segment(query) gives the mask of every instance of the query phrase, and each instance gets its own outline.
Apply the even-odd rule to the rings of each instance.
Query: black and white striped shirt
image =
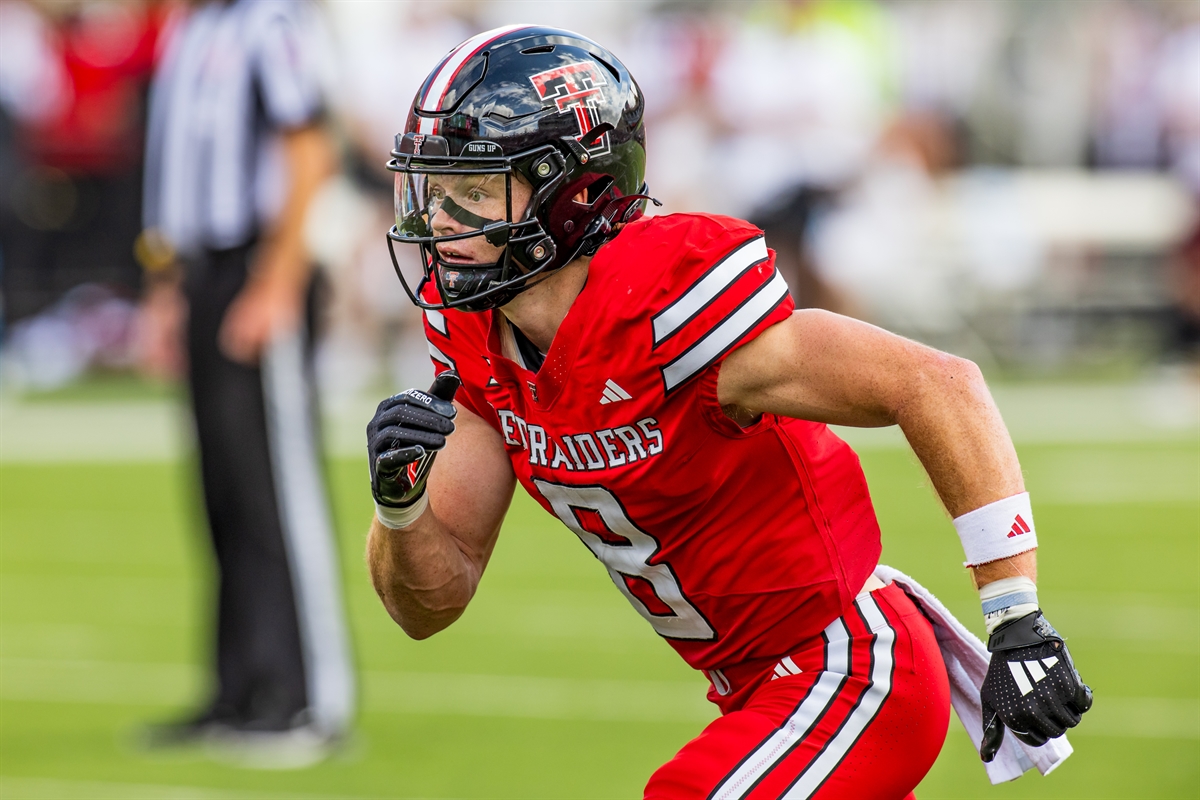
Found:
[[[300,0],[218,0],[197,7],[181,21],[168,42],[152,86],[146,161],[144,223],[163,232],[181,255],[238,246],[250,242],[278,204],[286,174],[271,148],[274,133],[312,123],[324,111],[323,73],[327,42],[317,8]]]

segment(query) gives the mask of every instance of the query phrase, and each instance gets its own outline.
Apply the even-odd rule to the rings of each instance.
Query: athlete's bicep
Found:
[[[446,446],[434,464],[428,483],[431,507],[437,518],[458,541],[463,552],[482,570],[489,558],[513,495],[516,479],[500,434],[479,416],[456,401],[457,412],[455,432],[448,437]]]
[[[858,320],[823,311],[810,309],[797,311],[730,354],[722,364],[718,382],[718,399],[722,405],[828,423],[865,427],[893,424],[916,380],[950,356]]]

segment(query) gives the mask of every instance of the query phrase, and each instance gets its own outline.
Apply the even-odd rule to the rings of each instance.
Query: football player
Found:
[[[906,798],[932,765],[946,736],[949,708],[947,674],[930,624],[903,589],[875,578],[881,534],[857,457],[826,425],[900,426],[957,526],[982,600],[994,656],[982,689],[983,760],[994,757],[1007,729],[1025,743],[1038,746],[1076,724],[1091,702],[1060,637],[1042,616],[1037,600],[1033,517],[1013,446],[976,365],[851,319],[820,311],[796,311],[760,231],[740,220],[700,214],[645,217],[643,94],[619,59],[596,43],[565,30],[518,25],[479,34],[449,53],[422,84],[388,165],[396,174],[396,222],[388,240],[421,248],[423,274],[397,273],[424,315],[437,375],[431,391],[410,390],[382,402],[367,431],[376,514],[368,544],[371,579],[388,612],[412,638],[426,638],[456,621],[470,601],[489,560],[517,481],[604,564],[617,589],[689,665],[705,673],[721,715],[649,779],[646,798]]]

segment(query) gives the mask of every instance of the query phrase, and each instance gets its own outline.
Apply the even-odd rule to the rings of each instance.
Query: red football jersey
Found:
[[[563,521],[607,568],[618,589],[692,667],[719,668],[750,658],[784,656],[842,614],[875,566],[880,552],[879,530],[858,459],[851,449],[823,424],[766,415],[746,429],[726,417],[717,401],[717,376],[724,356],[790,314],[794,307],[759,229],[734,219],[704,215],[675,215],[637,220],[599,250],[591,261],[586,285],[565,318],[537,373],[501,355],[501,314],[494,312],[427,311],[426,331],[437,370],[454,367],[465,381],[456,398],[500,432],[520,483],[545,509]]]

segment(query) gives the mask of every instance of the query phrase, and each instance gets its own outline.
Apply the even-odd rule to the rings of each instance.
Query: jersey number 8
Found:
[[[674,573],[667,563],[649,563],[660,548],[658,541],[633,523],[616,497],[603,486],[567,486],[534,479],[534,483],[560,520],[571,529],[606,567],[614,583],[634,607],[661,636],[674,639],[713,640],[716,633],[707,620],[685,597]],[[633,593],[628,579],[640,579],[650,586],[661,607],[670,610],[666,613],[655,612]],[[609,535],[605,537],[585,529],[579,512],[591,512],[597,515]]]

